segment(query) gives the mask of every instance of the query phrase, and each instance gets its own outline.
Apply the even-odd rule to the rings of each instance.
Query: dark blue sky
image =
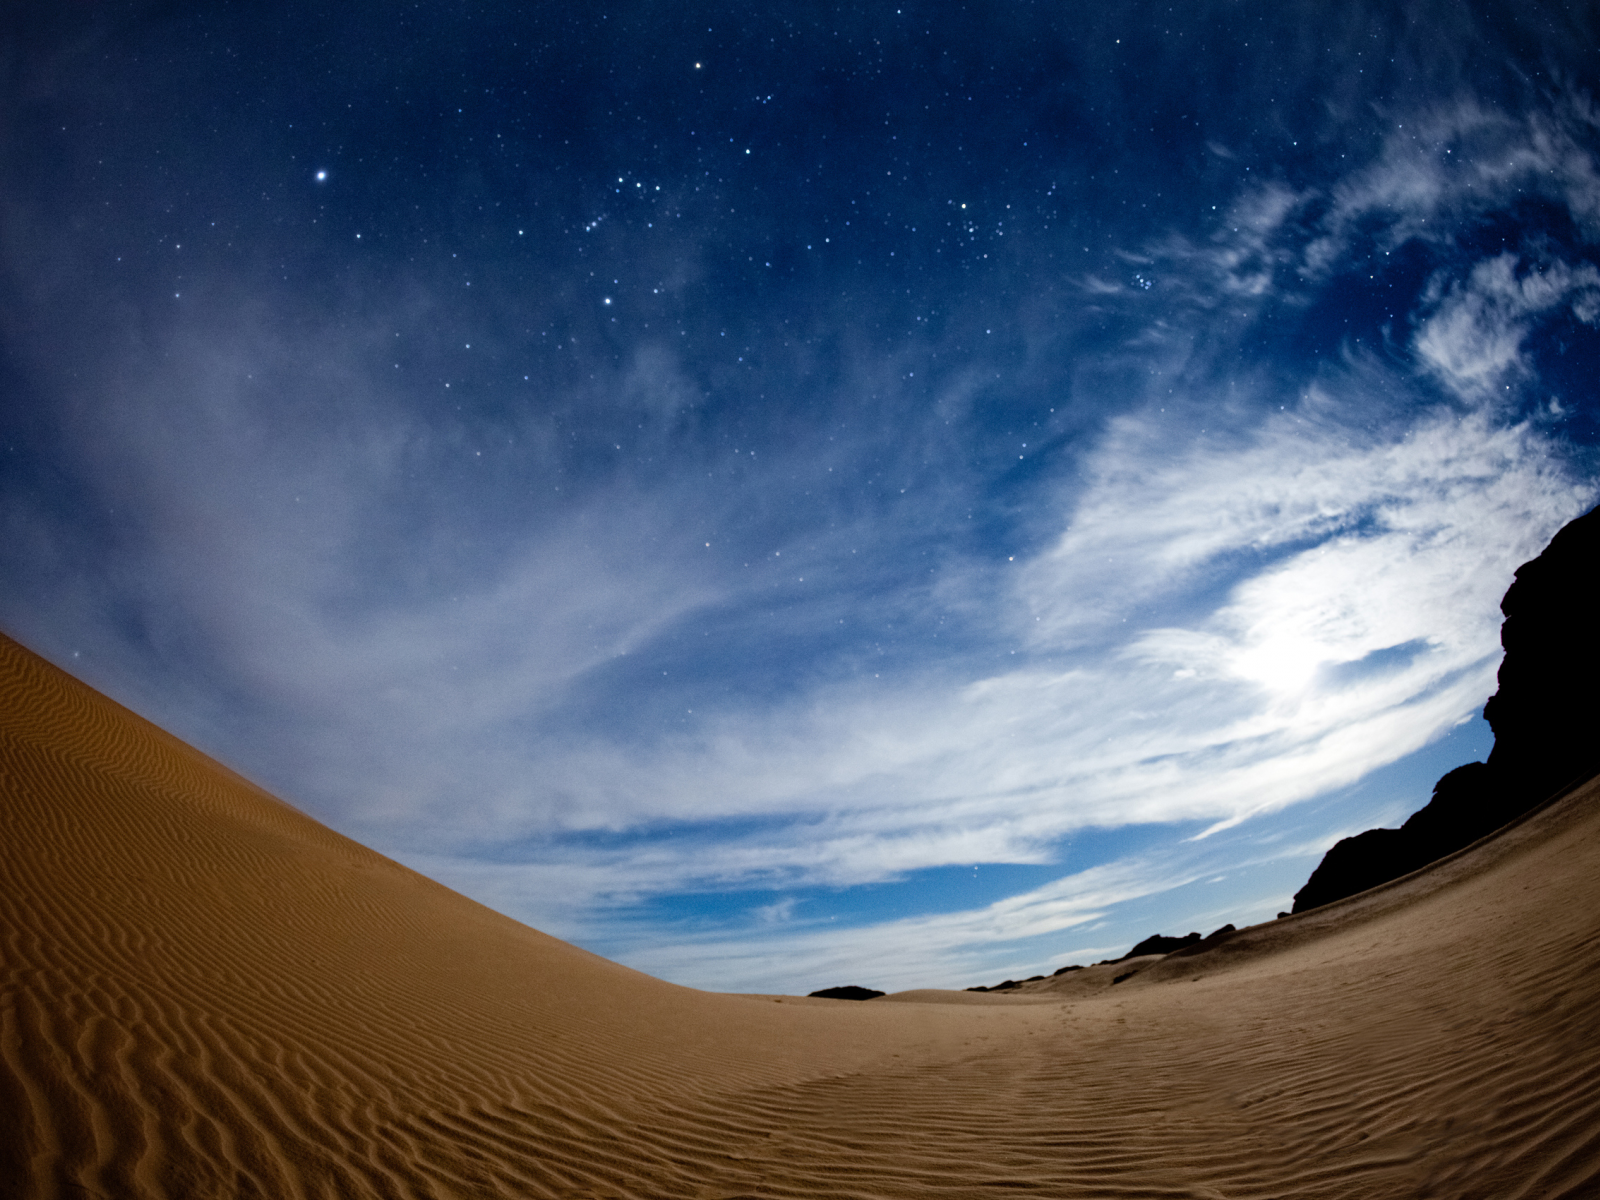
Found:
[[[338,828],[530,923],[671,979],[718,989],[965,985],[1122,949],[1144,935],[1271,917],[1335,837],[1417,808],[1435,776],[1488,748],[1478,709],[1495,684],[1499,600],[1515,567],[1596,497],[1594,368],[1600,364],[1600,119],[1593,99],[1600,16],[1594,5],[822,5],[124,4],[21,5],[0,29],[0,628]]]

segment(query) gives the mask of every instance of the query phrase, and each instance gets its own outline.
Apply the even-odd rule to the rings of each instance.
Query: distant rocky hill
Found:
[[[1596,619],[1595,583],[1600,582],[1600,512],[1600,507],[1564,526],[1538,557],[1520,567],[1502,602],[1504,659],[1498,675],[1499,688],[1483,710],[1496,738],[1487,763],[1470,763],[1449,772],[1436,783],[1431,801],[1397,829],[1372,829],[1334,844],[1293,902],[1295,914],[1324,905],[1399,877],[1466,846],[1600,770],[1600,737],[1595,729],[1600,712],[1600,623]]]

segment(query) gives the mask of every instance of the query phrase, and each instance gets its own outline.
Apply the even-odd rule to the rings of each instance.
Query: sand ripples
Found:
[[[15,1133],[0,1140],[0,1195],[24,1197],[818,1197],[1106,1196],[1111,1197],[1577,1197],[1600,1191],[1599,909],[1594,900],[1600,848],[1592,795],[1573,799],[1408,889],[1243,935],[1230,954],[1166,962],[1114,989],[1079,995],[1036,987],[1035,1004],[789,1003],[706,995],[656,982],[508,921],[329,831],[10,643],[0,641],[0,784],[6,827],[0,866],[0,1108]]]

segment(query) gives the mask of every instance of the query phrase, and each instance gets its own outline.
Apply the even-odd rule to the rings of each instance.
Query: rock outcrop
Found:
[[[1595,584],[1600,578],[1600,511],[1600,507],[1566,525],[1539,556],[1519,568],[1501,604],[1504,659],[1498,673],[1499,690],[1487,702],[1483,712],[1496,738],[1487,763],[1469,763],[1448,773],[1436,783],[1431,801],[1397,829],[1373,829],[1336,843],[1295,898],[1292,912],[1299,913],[1388,882],[1467,846],[1600,769],[1600,740],[1594,732],[1600,712],[1600,629],[1595,620]]]
[[[825,998],[864,1001],[884,995],[882,991],[851,985],[818,990],[808,994],[808,998]]]
[[[1167,954],[1199,943],[1202,939],[1198,932],[1192,932],[1186,936],[1176,937],[1157,934],[1149,937],[1140,942],[1118,959],[1107,961],[1118,962],[1141,956],[1159,954]]]
[[[1596,683],[1600,665],[1600,624],[1596,620],[1596,585],[1600,580],[1600,510],[1596,509],[1563,527],[1540,556],[1519,568],[1501,606],[1506,618],[1501,630],[1505,657],[1498,674],[1499,690],[1485,705],[1484,714],[1497,739],[1487,764],[1509,786],[1520,787],[1529,797],[1527,808],[1600,768],[1600,744],[1594,735],[1600,704]]]
[[[1228,923],[1205,937],[1187,946],[1170,951],[1170,957],[1183,958],[1206,952],[1232,937],[1238,931],[1232,923]]]

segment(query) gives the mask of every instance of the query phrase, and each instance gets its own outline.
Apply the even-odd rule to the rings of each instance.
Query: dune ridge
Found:
[[[1003,994],[913,993],[861,1002],[715,995],[665,984],[516,924],[332,832],[8,640],[0,638],[0,947],[0,1108],[13,1132],[0,1140],[0,1193],[8,1197],[504,1197],[987,1196],[999,1192],[1108,1197],[1584,1196],[1600,1187],[1600,1026],[1597,785],[1590,784],[1478,846],[1387,888],[1235,935],[1212,952],[1149,963],[1116,987],[1087,969]]]

